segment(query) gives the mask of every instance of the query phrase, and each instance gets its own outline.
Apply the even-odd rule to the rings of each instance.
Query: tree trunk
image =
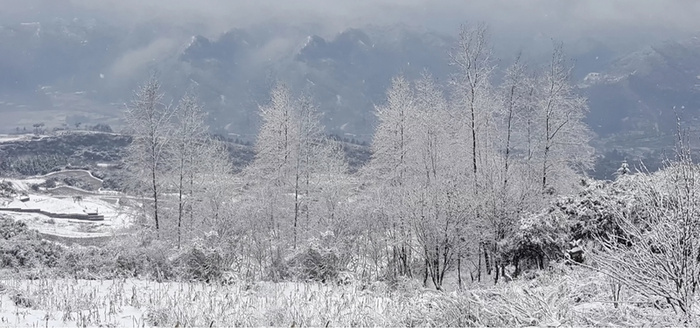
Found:
[[[157,182],[156,177],[156,169],[155,166],[152,170],[152,185],[153,189],[154,205],[154,213],[155,227],[158,232],[159,228],[158,207]]]
[[[295,190],[295,207],[294,211],[293,232],[293,249],[295,249],[296,251],[297,245],[297,228],[299,212],[299,201],[298,197],[299,191],[299,174],[296,175]]]
[[[427,287],[427,282],[429,271],[429,267],[428,269],[429,264],[428,260],[426,257],[424,264],[424,271],[423,286],[426,287]]]
[[[488,250],[485,243],[481,245],[483,246],[482,247],[484,252],[484,258],[487,275],[490,275],[491,273],[491,265]]]
[[[177,237],[178,249],[180,249],[181,245],[181,231],[183,212],[183,175],[182,170],[179,177],[179,189],[178,198],[179,202],[178,211],[178,217],[177,232],[178,236]]]
[[[498,260],[496,260],[495,263],[495,271],[494,280],[494,284],[498,284],[499,279],[500,277],[500,273],[499,268],[500,264]]]
[[[499,254],[498,246],[498,242],[494,242],[493,247],[494,266],[495,274],[494,280],[494,284],[497,284],[499,280],[500,276],[500,267],[503,263],[503,259],[502,254]]]
[[[457,263],[458,285],[459,289],[462,290],[463,286],[461,270],[461,248],[458,252]]]
[[[481,252],[482,251],[481,247],[478,247],[478,256],[477,275],[477,281],[480,282],[481,282],[481,273],[482,269]]]

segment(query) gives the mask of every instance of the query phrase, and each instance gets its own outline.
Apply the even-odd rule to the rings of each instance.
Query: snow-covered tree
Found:
[[[174,129],[171,145],[171,159],[173,162],[173,170],[178,197],[177,226],[177,243],[179,248],[181,241],[181,233],[183,217],[187,206],[191,207],[190,203],[193,199],[196,170],[198,162],[201,160],[198,156],[207,136],[207,128],[204,122],[204,114],[195,97],[190,94],[186,94],[180,101],[176,109]]]
[[[271,91],[271,99],[269,104],[259,107],[263,123],[261,127],[256,145],[256,157],[254,162],[248,169],[249,176],[253,178],[254,184],[266,191],[262,193],[266,218],[269,222],[271,231],[275,235],[288,232],[287,227],[291,230],[291,243],[293,248],[297,247],[300,231],[309,232],[310,218],[314,216],[314,211],[320,185],[329,180],[331,175],[345,174],[345,162],[338,147],[324,135],[324,130],[312,100],[304,96],[295,98],[286,86],[279,84]]]
[[[459,138],[461,125],[454,123],[456,114],[448,104],[442,91],[429,74],[425,73],[422,78],[412,84],[401,76],[394,78],[392,85],[388,91],[386,104],[377,107],[378,125],[372,145],[373,156],[365,171],[364,177],[371,185],[374,198],[375,213],[382,230],[386,233],[387,272],[393,279],[400,275],[413,276],[412,263],[421,258],[424,265],[424,281],[429,277],[437,289],[441,288],[444,276],[454,264],[460,247],[460,231],[465,231],[468,198],[465,198],[464,185],[471,183],[464,171],[470,169],[471,162],[463,160],[462,153],[454,150],[461,146]]]
[[[546,194],[556,193],[558,189],[565,188],[571,180],[566,178],[575,176],[575,171],[589,168],[592,162],[593,148],[587,144],[591,137],[591,132],[583,121],[588,110],[586,99],[576,93],[570,81],[572,66],[568,65],[563,50],[563,45],[559,43],[555,45],[551,60],[544,73],[540,75],[536,85],[533,118],[536,126],[535,131],[535,145],[534,156],[539,162],[540,167],[538,176],[542,192]]]
[[[485,24],[480,24],[473,26],[465,25],[461,26],[457,42],[451,54],[451,64],[456,68],[451,82],[454,88],[454,106],[463,110],[465,118],[464,122],[467,128],[470,158],[468,159],[472,164],[472,169],[475,191],[479,186],[478,172],[479,168],[479,162],[483,160],[484,144],[490,142],[487,134],[493,123],[491,115],[493,114],[491,82],[491,75],[493,70],[492,57],[487,28]]]
[[[231,180],[231,167],[227,149],[219,142],[211,138],[205,120],[206,115],[195,96],[189,92],[180,101],[176,109],[170,148],[170,156],[172,171],[170,175],[171,180],[177,193],[177,241],[179,247],[181,243],[183,227],[193,235],[195,228],[210,229],[216,229],[220,223],[221,215],[225,203],[230,200]],[[187,218],[186,227],[182,224]]]
[[[376,114],[379,122],[374,135],[372,145],[372,157],[365,171],[365,179],[374,182],[373,188],[377,189],[376,210],[388,237],[387,243],[389,248],[389,274],[393,277],[400,275],[411,276],[412,246],[412,225],[406,212],[405,201],[405,194],[408,190],[407,183],[411,182],[414,164],[410,162],[409,156],[415,156],[412,147],[414,147],[415,112],[415,99],[410,83],[402,76],[393,78],[391,87],[387,91],[387,101],[385,105],[376,107]]]
[[[630,185],[632,197],[625,207],[612,206],[615,229],[608,229],[599,232],[597,240],[600,246],[588,251],[596,268],[614,279],[622,285],[650,299],[663,299],[676,311],[686,316],[687,323],[696,320],[697,296],[697,289],[700,284],[700,250],[700,186],[700,167],[693,163],[688,152],[684,150],[679,161],[654,174],[640,173],[621,177],[614,183]]]
[[[160,89],[160,82],[153,76],[145,84],[135,91],[134,98],[130,106],[125,110],[125,119],[128,133],[132,135],[133,140],[128,149],[127,165],[134,178],[130,185],[139,193],[146,192],[153,200],[153,210],[151,214],[157,231],[160,227],[159,216],[162,212],[159,207],[163,178],[168,170],[168,146],[171,140],[173,130],[171,121],[173,114],[171,108],[162,102],[164,96]]]
[[[426,276],[430,277],[436,289],[441,289],[445,274],[452,268],[464,245],[460,238],[467,229],[466,223],[471,203],[463,189],[464,185],[470,183],[463,171],[468,170],[468,161],[463,160],[462,153],[453,151],[459,148],[458,130],[461,126],[450,123],[455,114],[449,106],[442,92],[430,75],[424,74],[422,78],[415,82],[415,110],[411,118],[415,128],[411,131],[414,138],[414,146],[410,150],[411,176],[406,204],[415,227],[415,233],[425,265]]]
[[[493,219],[498,188],[501,172],[492,168],[502,167],[500,150],[496,147],[499,136],[496,121],[499,106],[491,80],[492,74],[494,68],[488,30],[485,24],[462,25],[455,48],[451,51],[451,63],[455,68],[452,77],[452,105],[458,114],[454,117],[462,126],[459,137],[462,146],[453,150],[465,149],[462,160],[470,163],[471,168],[465,171],[471,178],[472,184],[464,186],[474,207],[469,218],[470,231],[487,231],[487,223]],[[481,257],[484,256],[487,263],[486,244],[490,239],[490,234],[477,233],[470,236],[462,236],[463,240],[471,245],[472,257],[476,262],[477,279],[481,278]],[[458,271],[461,271],[461,259],[464,254],[458,254]]]

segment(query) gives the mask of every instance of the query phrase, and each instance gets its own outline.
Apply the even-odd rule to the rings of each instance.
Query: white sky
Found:
[[[243,27],[272,20],[293,23],[319,23],[331,32],[371,23],[381,24],[404,23],[423,26],[445,32],[454,31],[460,23],[467,21],[486,21],[496,32],[508,31],[535,34],[540,33],[559,38],[592,34],[625,33],[638,32],[657,34],[694,33],[700,30],[700,1],[688,0],[466,0],[0,0],[0,17],[7,19],[30,19],[34,17],[49,17],[58,12],[89,13],[126,24],[141,23],[148,21],[170,22],[174,25],[198,26],[203,34],[215,34],[234,27]]]

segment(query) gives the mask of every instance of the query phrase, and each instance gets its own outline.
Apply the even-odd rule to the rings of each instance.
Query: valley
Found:
[[[630,0],[541,1],[530,3],[489,0],[445,2],[380,0],[365,2],[301,0],[295,2],[188,0],[170,2],[53,0],[27,0],[4,3],[0,12],[0,327],[236,327],[240,326],[355,327],[696,326],[700,320],[700,128],[700,4]]]

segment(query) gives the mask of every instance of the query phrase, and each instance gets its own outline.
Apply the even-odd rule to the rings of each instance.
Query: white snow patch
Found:
[[[2,180],[5,181],[12,183],[13,188],[17,191],[20,192],[28,192],[33,184],[40,184],[44,183],[47,179],[40,178],[18,179],[3,178]]]
[[[0,135],[0,143],[14,141],[26,139],[26,136],[22,135],[9,135],[4,134]]]

